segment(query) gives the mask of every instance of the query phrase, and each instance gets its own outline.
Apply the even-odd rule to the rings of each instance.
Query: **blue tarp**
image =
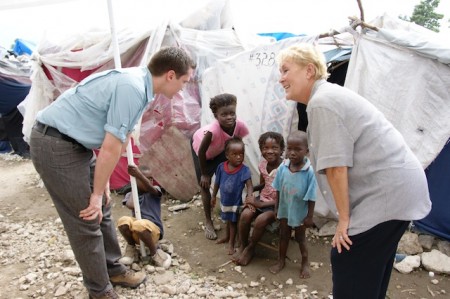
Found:
[[[414,222],[418,229],[432,234],[436,236],[450,241],[450,141],[449,139],[446,145],[438,156],[428,167],[425,172],[427,177],[432,205],[432,209],[429,215],[422,220]]]
[[[9,77],[10,76],[0,74],[0,116],[5,115],[12,111],[19,103],[23,101],[28,94],[31,86],[30,84],[26,84]]]
[[[292,37],[305,36],[304,34],[296,35],[291,33],[285,32],[276,32],[272,33],[258,33],[258,35],[263,36],[272,37],[276,39],[277,41],[288,38]]]
[[[340,47],[342,48],[337,48],[327,51],[323,53],[327,62],[339,62],[349,60],[351,55],[352,49],[352,47]]]
[[[17,55],[21,55],[26,54],[31,55],[34,50],[36,47],[36,45],[32,42],[21,39],[16,39],[15,42],[13,49],[13,52]]]

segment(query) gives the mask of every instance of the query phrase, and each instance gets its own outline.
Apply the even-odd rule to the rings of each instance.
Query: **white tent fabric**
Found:
[[[438,61],[446,61],[450,48],[440,44],[439,52],[435,46],[427,45],[428,37],[416,31],[414,35],[407,35],[411,38],[405,46],[404,30],[397,30],[387,29],[393,38],[389,40],[384,39],[385,34],[374,37],[367,34],[361,35],[354,46],[347,74],[345,86],[353,90],[366,98],[374,104],[401,133],[412,150],[425,168],[434,160],[450,137],[450,66]],[[403,40],[402,45],[397,45],[390,40]],[[425,57],[424,52],[437,54],[430,58]],[[419,52],[416,45],[422,45]]]

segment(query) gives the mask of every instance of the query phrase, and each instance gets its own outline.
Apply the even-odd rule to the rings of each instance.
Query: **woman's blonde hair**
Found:
[[[322,79],[327,79],[329,75],[327,71],[327,68],[324,55],[314,45],[306,43],[302,43],[297,45],[291,46],[285,49],[281,50],[277,57],[277,61],[279,65],[286,61],[290,61],[299,65],[303,67],[310,63],[314,66],[315,70],[315,80]]]

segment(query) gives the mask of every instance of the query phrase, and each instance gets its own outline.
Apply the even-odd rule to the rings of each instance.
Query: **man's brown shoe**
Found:
[[[97,297],[90,295],[89,294],[89,299],[119,299],[119,297],[116,292],[112,289],[110,289],[102,295]]]
[[[125,273],[118,275],[110,277],[110,282],[111,280],[112,285],[117,285],[132,288],[136,288],[142,283],[146,280],[146,274],[143,272],[135,272],[131,270],[127,270]]]

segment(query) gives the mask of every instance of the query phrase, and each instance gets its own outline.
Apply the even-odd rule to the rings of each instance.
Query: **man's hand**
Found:
[[[97,218],[98,216],[98,222],[101,223],[103,217],[102,208],[102,201],[103,195],[91,194],[89,205],[86,209],[80,211],[79,217],[83,219],[84,220],[93,220]]]

